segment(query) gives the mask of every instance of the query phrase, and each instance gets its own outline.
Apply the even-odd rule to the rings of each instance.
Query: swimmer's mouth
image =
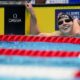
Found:
[[[67,26],[62,29],[65,30],[66,30],[70,28],[71,27]]]
[[[62,28],[65,30],[66,30],[70,27],[64,27],[66,28]]]

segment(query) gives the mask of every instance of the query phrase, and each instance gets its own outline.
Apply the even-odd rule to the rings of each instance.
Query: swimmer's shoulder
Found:
[[[61,32],[60,31],[56,31],[51,34],[54,36],[60,36],[61,34]]]
[[[56,32],[48,33],[41,33],[38,35],[43,36],[60,36],[61,35],[60,31],[54,31]]]

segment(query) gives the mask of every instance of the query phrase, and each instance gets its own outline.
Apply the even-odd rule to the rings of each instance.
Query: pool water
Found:
[[[76,44],[66,43],[57,43],[43,42],[0,42],[0,48],[4,48],[15,49],[22,49],[35,50],[59,50],[72,51],[80,51],[80,44]]]
[[[71,73],[71,71],[73,72],[75,71],[76,72],[77,70],[80,70],[80,58],[60,58],[58,57],[58,58],[46,58],[45,56],[43,59],[42,57],[29,57],[29,56],[5,56],[5,55],[0,56],[0,80],[80,80],[80,78],[76,78],[74,77],[74,73],[71,74],[71,76],[69,75]],[[0,42],[0,48],[7,48],[7,49],[27,49],[27,50],[65,50],[65,51],[80,51],[80,45],[79,44],[71,44],[71,43],[48,43],[48,42],[4,42],[2,41],[2,42]],[[52,75],[49,76],[49,77],[45,76],[44,77],[43,76],[37,77],[36,75],[35,77],[32,77],[34,75],[34,72],[39,71],[40,72],[41,70],[46,70],[45,75],[47,75],[46,73],[51,74],[50,72],[52,72]],[[67,74],[68,76],[65,78],[62,73],[62,75],[63,77],[61,77],[59,76],[60,74],[56,74],[56,76],[59,76],[60,78],[57,79],[57,77],[56,77],[56,79],[55,79],[55,72],[58,71],[58,73],[59,73],[58,68],[61,68],[61,69],[59,69],[60,71],[62,71],[62,72],[66,72],[65,74]],[[30,69],[30,71],[31,73],[29,73],[29,71],[28,71],[28,74],[27,74],[27,71],[26,71],[27,68]],[[15,72],[19,74],[20,73],[20,76],[19,75],[12,75],[15,74]],[[30,74],[30,76],[29,77],[27,77],[25,75],[27,75],[28,76],[28,74]],[[39,69],[38,71],[37,68],[34,67],[38,67]],[[10,71],[10,68],[13,72]],[[31,73],[33,73],[33,75],[31,75]],[[18,70],[21,70],[21,71],[18,71]],[[54,73],[54,70],[56,70]],[[39,73],[37,75],[39,76]],[[48,72],[50,70],[50,72]],[[57,66],[57,69],[56,69]],[[54,74],[54,77],[53,74]],[[17,67],[17,66],[19,66]],[[32,67],[30,68],[30,67]],[[51,68],[51,67],[53,67]],[[69,68],[71,68],[69,69]],[[15,69],[17,69],[15,70]],[[66,70],[66,69],[68,69]],[[32,70],[32,72],[31,71]],[[36,70],[34,71],[34,70]],[[53,70],[53,72],[52,71]],[[72,70],[70,71],[70,70]],[[3,71],[1,72],[1,71]],[[21,71],[23,71],[21,72]],[[42,72],[43,73],[43,71]],[[69,72],[67,73],[67,72]],[[25,74],[23,75],[23,74]],[[5,70],[4,70],[5,69]],[[14,70],[13,70],[14,69]],[[51,70],[50,69],[51,69]],[[22,73],[23,72],[23,73]],[[2,74],[3,73],[3,74]],[[68,74],[69,73],[69,74]],[[22,76],[21,76],[22,75]],[[53,77],[52,77],[53,76]]]
[[[18,65],[31,66],[46,66],[44,67],[48,66],[49,67],[50,66],[55,67],[53,66],[57,67],[55,66],[62,67],[75,67],[80,68],[80,59],[78,58],[52,58],[40,57],[36,57],[22,56],[6,56],[2,55],[4,56],[0,56],[0,64],[6,65],[4,64],[11,65]]]
[[[73,79],[70,78],[70,79],[69,78],[65,79],[52,79],[48,78],[50,79],[44,78],[0,78],[0,80],[75,80],[80,80],[80,79],[77,78]]]

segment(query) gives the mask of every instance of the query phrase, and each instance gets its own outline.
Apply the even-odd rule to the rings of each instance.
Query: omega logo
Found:
[[[17,13],[14,13],[13,16],[13,18],[9,18],[8,22],[9,20],[9,23],[19,23],[23,21],[19,18],[18,17]]]

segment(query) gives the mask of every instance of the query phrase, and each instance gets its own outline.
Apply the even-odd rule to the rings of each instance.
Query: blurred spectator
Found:
[[[46,0],[35,0],[35,3],[38,4],[45,4]]]
[[[60,4],[65,3],[69,3],[69,0],[31,0],[31,3],[34,4]]]
[[[46,0],[46,4],[58,4],[69,3],[69,0]]]
[[[13,1],[7,0],[5,1],[0,1],[1,6],[3,4],[7,5],[5,4],[18,4],[22,2],[18,1]]]
[[[46,2],[46,0],[31,0],[31,3],[34,4],[45,4]]]
[[[0,1],[0,4],[21,4],[21,1],[29,1],[27,2],[31,1],[32,4],[57,4],[60,3],[58,4],[67,3],[70,1],[68,0],[11,0],[13,1],[9,0],[5,0],[7,1]]]

